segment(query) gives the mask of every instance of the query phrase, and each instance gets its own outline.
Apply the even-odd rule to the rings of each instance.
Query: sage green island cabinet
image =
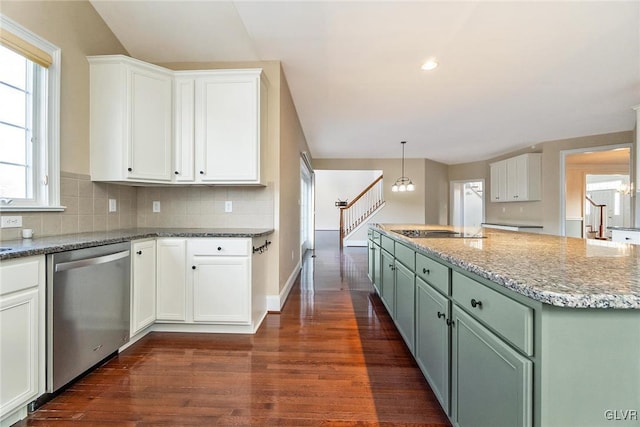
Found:
[[[449,384],[450,360],[449,356],[450,338],[450,306],[448,298],[441,294],[418,276],[416,280],[415,337],[415,358],[417,363],[445,412],[450,413]]]
[[[410,238],[390,231],[407,225],[376,226],[372,227],[372,237],[380,233],[378,249],[373,238],[368,249],[374,260],[373,274],[381,298],[438,400],[455,427],[570,427],[618,425],[640,427],[640,291],[637,280],[640,269],[640,253],[634,245],[595,242],[520,232],[516,240],[509,231],[483,230],[485,239]],[[608,267],[606,276],[588,269],[591,274],[581,274],[594,258]]]
[[[393,255],[383,248],[380,253],[381,269],[381,289],[380,296],[391,317],[394,317],[395,311],[395,260]]]

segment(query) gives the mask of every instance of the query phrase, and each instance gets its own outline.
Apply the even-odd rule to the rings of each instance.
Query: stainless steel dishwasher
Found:
[[[113,353],[129,340],[130,310],[130,243],[119,243],[47,255],[47,262],[47,392],[53,393]]]

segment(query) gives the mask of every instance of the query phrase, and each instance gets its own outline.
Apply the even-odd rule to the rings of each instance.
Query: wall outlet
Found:
[[[1,221],[1,228],[17,228],[22,227],[22,216],[2,216]]]
[[[224,208],[226,213],[231,213],[233,210],[232,201],[225,201],[225,205]]]
[[[109,199],[108,202],[108,212],[117,212],[117,200],[115,199]]]
[[[152,211],[155,213],[160,213],[161,211],[161,205],[160,201],[153,201],[152,204]]]

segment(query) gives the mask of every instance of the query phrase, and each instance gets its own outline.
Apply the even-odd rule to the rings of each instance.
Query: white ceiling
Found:
[[[313,158],[398,158],[401,153],[400,140],[407,140],[406,157],[427,158],[450,164],[485,159],[543,141],[634,129],[635,119],[631,107],[640,103],[640,1],[629,1],[413,1],[105,1],[92,0],[92,4],[132,56],[149,62],[281,60]],[[421,63],[435,56],[441,65],[432,72],[420,71]]]

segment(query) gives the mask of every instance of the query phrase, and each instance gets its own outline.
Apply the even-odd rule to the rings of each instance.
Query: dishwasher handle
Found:
[[[114,261],[130,256],[130,250],[119,252],[111,254],[98,257],[84,259],[80,260],[61,263],[55,265],[55,272],[59,272],[83,267],[95,265],[102,264]]]

